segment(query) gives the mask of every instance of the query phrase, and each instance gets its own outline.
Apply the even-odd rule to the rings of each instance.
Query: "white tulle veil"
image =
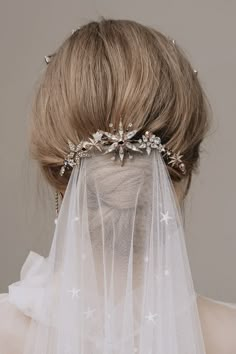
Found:
[[[185,245],[183,223],[173,187],[166,165],[160,153],[155,149],[150,155],[138,154],[121,167],[119,161],[111,161],[110,156],[97,153],[89,158],[82,158],[79,166],[74,167],[62,202],[49,255],[44,261],[34,265],[21,281],[10,288],[10,295],[13,301],[17,296],[18,306],[24,308],[24,312],[32,318],[23,354],[205,354],[194,288]],[[27,307],[24,294],[27,294]]]

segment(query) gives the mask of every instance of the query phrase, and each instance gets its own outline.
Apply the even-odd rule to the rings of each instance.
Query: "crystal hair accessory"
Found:
[[[169,41],[173,46],[174,47],[176,47],[176,40],[171,38],[172,37],[168,37]],[[193,68],[193,73],[196,77],[198,74],[198,70],[194,69]]]
[[[47,65],[49,64],[52,58],[55,54],[52,54],[44,56],[44,59]],[[80,30],[80,27],[78,27],[76,28],[71,31],[71,35],[72,35],[76,32]]]
[[[53,54],[51,55],[44,56],[44,57],[46,64],[49,64],[51,60],[51,59],[53,56]]]
[[[80,27],[76,27],[78,28],[73,29],[71,32],[72,35],[79,30],[80,30]]]
[[[49,64],[52,58],[55,54],[52,54],[44,56],[45,61],[47,65]],[[169,42],[173,44],[174,48],[176,45],[176,40],[169,37],[168,38]],[[71,35],[72,35],[76,32],[80,30],[81,28],[79,25],[78,27],[74,29],[71,31]],[[198,71],[195,69],[193,69],[193,72],[196,77],[198,75]]]
[[[179,170],[184,176],[186,173],[186,167],[182,159],[183,155],[174,152],[161,143],[161,138],[149,131],[146,131],[142,137],[138,139],[132,139],[138,131],[138,129],[129,131],[133,123],[128,123],[128,128],[124,129],[122,121],[120,119],[118,132],[114,129],[112,123],[108,124],[110,128],[113,128],[113,132],[108,132],[100,130],[93,134],[92,133],[93,138],[89,138],[89,141],[81,141],[76,145],[68,139],[68,143],[70,151],[65,158],[60,170],[60,175],[63,176],[66,170],[73,169],[73,167],[80,164],[80,159],[83,157],[91,157],[91,151],[97,150],[105,155],[105,154],[112,153],[111,160],[115,160],[118,156],[122,167],[126,158],[131,159],[133,158],[132,152],[143,153],[144,149],[149,156],[153,148],[157,149],[161,154],[168,165]]]
[[[55,196],[56,210],[55,229],[49,253],[46,258],[31,251],[21,270],[20,280],[9,286],[9,302],[30,319],[26,329],[21,354],[133,354],[206,354],[197,301],[197,294],[194,287],[185,241],[185,232],[181,210],[172,180],[168,174],[167,164],[185,172],[186,158],[183,147],[184,163],[181,154],[168,149],[164,144],[171,148],[170,141],[155,131],[147,131],[144,126],[134,126],[134,122],[125,124],[122,113],[114,127],[111,122],[107,131],[99,130],[89,137],[83,137],[85,141],[77,141],[78,137],[66,136],[65,153],[59,167],[62,176],[67,169],[72,169],[62,197],[59,189]],[[121,165],[135,153],[138,157],[126,163],[128,168],[120,168],[111,158]],[[94,159],[81,158],[90,156],[94,150],[97,154]],[[10,315],[9,327],[13,321]]]

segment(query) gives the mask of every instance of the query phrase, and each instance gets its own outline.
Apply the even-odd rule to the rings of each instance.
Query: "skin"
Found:
[[[198,295],[198,300],[197,300],[202,330],[203,335],[207,354],[236,354],[236,303],[233,308],[228,304],[218,303],[211,299]]]
[[[219,303],[212,299],[197,294],[197,302],[201,326],[206,349],[206,354],[236,354],[236,304],[231,307],[230,304],[224,303]],[[31,319],[18,310],[15,306],[8,303],[6,294],[2,294],[0,297],[0,353],[7,354],[23,354],[24,339],[30,325]],[[186,181],[181,184],[175,185],[176,196],[181,205]],[[12,317],[12,321],[9,328],[6,324]],[[8,319],[8,321],[4,321],[4,317]]]
[[[236,303],[232,306],[226,303],[217,303],[214,299],[208,298],[198,294],[197,297],[197,302],[202,331],[206,349],[206,354],[236,354]],[[187,180],[181,180],[183,181],[174,185],[176,197],[180,205],[182,205],[184,198],[184,192],[186,189],[187,184]]]

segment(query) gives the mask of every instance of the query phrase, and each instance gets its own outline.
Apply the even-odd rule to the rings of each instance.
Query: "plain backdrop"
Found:
[[[52,53],[67,35],[78,26],[101,17],[130,19],[155,27],[176,40],[187,54],[198,74],[211,103],[213,114],[212,131],[202,147],[200,171],[194,178],[186,206],[186,242],[196,291],[206,296],[225,301],[236,302],[236,277],[235,192],[235,132],[236,128],[235,109],[236,105],[235,88],[236,77],[235,73],[236,51],[235,43],[236,21],[236,1],[201,0],[197,1],[183,0],[176,1],[162,0],[147,0],[143,1],[125,0],[114,1],[110,0],[59,1],[45,0],[38,1],[26,0],[0,0],[0,42],[1,46],[0,91],[0,166],[1,170],[0,193],[0,292],[6,292],[9,284],[19,279],[21,267],[29,251],[33,250],[47,256],[52,239],[54,227],[54,194],[43,181],[34,163],[29,160],[28,151],[28,116],[35,83],[41,71],[45,68],[44,55]]]

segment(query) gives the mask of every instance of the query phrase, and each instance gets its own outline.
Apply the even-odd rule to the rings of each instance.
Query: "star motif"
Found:
[[[108,132],[102,132],[108,139],[108,141],[112,143],[110,147],[103,153],[105,154],[109,154],[107,153],[115,152],[115,154],[112,159],[116,158],[116,154],[118,154],[121,162],[121,166],[123,166],[124,162],[125,152],[129,152],[129,157],[132,158],[132,155],[130,155],[129,151],[134,151],[142,153],[142,151],[136,146],[134,144],[131,139],[137,132],[139,130],[134,130],[126,132],[124,130],[123,125],[121,120],[120,119],[119,125],[119,129],[117,133],[115,134]]]
[[[169,221],[169,220],[173,218],[171,216],[170,218],[168,211],[166,213],[162,213],[161,211],[162,217],[163,218],[159,221],[163,222],[163,220],[166,224],[167,226]]]
[[[159,315],[155,314],[152,314],[149,310],[149,314],[145,316],[146,319],[151,322],[155,324],[155,318]]]
[[[98,135],[95,134],[99,134],[100,137],[102,134],[98,132],[92,135],[96,137],[94,139],[90,138],[89,137],[89,142],[88,140],[84,146],[86,149],[87,147],[89,151],[90,150],[93,148],[95,148],[101,152],[102,150],[101,146],[98,144],[101,142],[101,138],[98,138]]]
[[[80,143],[76,145],[68,139],[68,143],[70,150],[71,153],[75,153],[79,151],[83,146],[82,142],[80,142]]]
[[[90,137],[88,141],[81,141],[76,145],[68,139],[68,143],[70,151],[67,155],[64,161],[63,165],[60,170],[60,175],[63,176],[65,172],[66,169],[71,168],[73,169],[73,167],[80,164],[80,158],[83,157],[89,157],[91,156],[89,152],[91,149],[95,148],[99,150],[101,153],[102,149],[100,145],[102,133],[100,132],[96,132],[98,133],[93,134],[94,139]]]
[[[183,155],[182,154],[181,156],[179,151],[178,153],[174,154],[171,156],[170,157],[170,161],[167,163],[169,164],[173,167],[182,163],[182,159]]]
[[[90,309],[92,308],[88,307],[87,311],[84,312],[84,314],[86,318],[87,319],[91,319],[92,318],[95,311],[95,309]]]
[[[67,291],[70,292],[72,297],[72,299],[80,297],[79,296],[79,294],[81,290],[79,289],[73,288],[70,290]]]
[[[103,135],[103,134],[99,129],[96,133],[92,134],[95,141],[97,142],[101,141],[101,139]]]
[[[63,176],[65,172],[65,170],[69,168],[69,167],[72,168],[80,163],[80,159],[79,152],[82,151],[83,147],[83,142],[80,142],[80,143],[76,145],[72,142],[69,140],[68,139],[68,143],[70,151],[67,155],[65,159],[64,158],[64,163],[60,170],[60,175]]]

